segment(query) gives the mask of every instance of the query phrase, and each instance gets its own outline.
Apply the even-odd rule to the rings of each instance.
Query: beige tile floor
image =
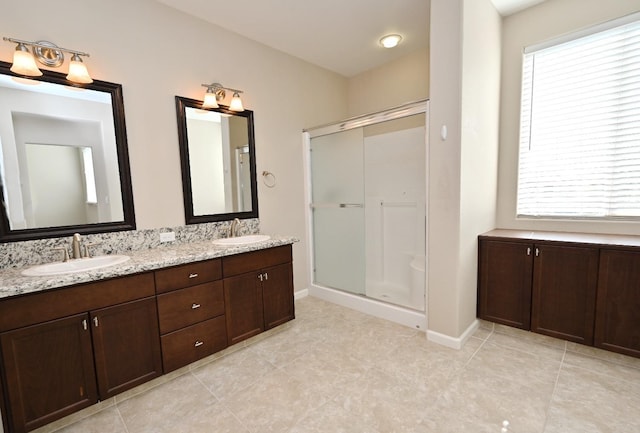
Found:
[[[595,432],[640,433],[640,360],[484,322],[460,351],[453,350],[427,341],[423,333],[307,296],[296,303],[296,320],[152,382],[41,429],[37,432],[80,433],[121,433],[284,432],[307,433],[476,432],[499,433],[503,419],[510,420],[509,433],[590,433]]]

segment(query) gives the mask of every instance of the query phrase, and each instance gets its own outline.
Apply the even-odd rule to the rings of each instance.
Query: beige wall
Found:
[[[476,291],[476,264],[477,234],[493,227],[495,210],[498,112],[500,64],[500,18],[489,0],[432,0],[430,86],[431,107],[429,141],[428,294],[428,330],[452,337],[459,337],[475,319]],[[449,133],[446,139],[441,139],[441,128],[445,124]]]
[[[308,280],[305,231],[301,132],[303,128],[343,118],[347,116],[347,79],[149,0],[63,0],[58,2],[35,0],[25,3],[15,2],[1,9],[0,24],[4,36],[28,40],[49,40],[61,46],[91,53],[85,62],[94,78],[120,83],[123,87],[137,226],[142,229],[182,225],[184,221],[174,95],[202,99],[203,89],[200,84],[214,81],[244,90],[244,106],[255,111],[257,171],[269,170],[277,177],[277,187],[269,189],[258,179],[260,215],[263,232],[296,236],[303,241],[294,246],[294,272],[296,290],[304,289]],[[0,59],[10,63],[15,45],[4,42],[0,43]]]
[[[499,179],[499,194],[497,226],[503,228],[512,228],[532,230],[551,230],[630,234],[640,234],[640,223],[574,221],[570,222],[535,220],[515,220],[516,201],[521,73],[521,58],[523,48],[555,37],[635,12],[640,11],[640,0],[609,0],[605,2],[601,0],[554,0],[545,2],[532,8],[506,18],[503,23],[502,47],[503,47],[501,98]]]
[[[349,79],[348,90],[348,116],[354,116],[381,111],[410,102],[428,98],[429,84],[429,50],[425,49],[410,54],[372,70],[360,74]],[[425,25],[428,25],[427,18],[425,16]]]

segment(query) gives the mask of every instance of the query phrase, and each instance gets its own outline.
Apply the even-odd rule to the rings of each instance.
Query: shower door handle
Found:
[[[363,208],[365,204],[359,203],[314,203],[310,204],[311,209],[324,208]]]

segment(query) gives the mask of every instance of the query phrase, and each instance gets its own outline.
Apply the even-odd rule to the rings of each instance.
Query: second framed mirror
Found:
[[[223,107],[212,109],[202,109],[202,101],[176,96],[176,106],[186,224],[192,224],[236,219],[258,218],[258,206],[255,161],[255,145],[253,119],[253,112],[249,110],[235,112]]]

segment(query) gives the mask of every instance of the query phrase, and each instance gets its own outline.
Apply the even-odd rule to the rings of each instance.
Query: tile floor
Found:
[[[581,433],[604,432],[627,433],[640,432],[640,360],[484,322],[462,350],[456,351],[427,341],[423,333],[307,296],[296,303],[297,320],[150,383],[41,429],[36,432],[81,433],[185,433],[220,432],[243,433],[293,432],[298,433],[328,432],[335,433],[447,432],[499,433],[504,419],[510,420],[509,433]]]

